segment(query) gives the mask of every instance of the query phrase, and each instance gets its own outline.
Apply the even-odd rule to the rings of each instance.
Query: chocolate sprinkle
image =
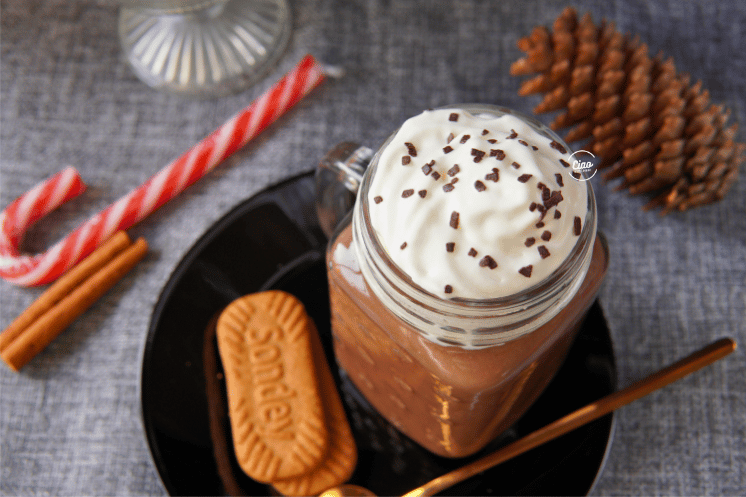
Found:
[[[403,156],[402,157],[402,165],[407,165],[411,163],[411,156],[407,155]]]
[[[449,294],[453,292],[453,289],[451,285],[446,285],[444,289],[444,292],[447,294]]]
[[[463,144],[465,143],[471,138],[470,135],[465,135],[461,138],[460,143]]]
[[[574,218],[574,235],[576,236],[580,236],[582,230],[580,229],[582,228],[581,221],[580,217],[576,216]]]
[[[489,180],[495,182],[499,181],[499,170],[496,168],[492,168],[492,172],[487,174],[485,177],[485,180]]]
[[[447,243],[446,244],[446,251],[449,252],[454,252],[455,248],[455,242],[449,242]]]
[[[375,198],[374,196],[374,202],[377,204],[381,203],[383,200],[384,199],[380,196],[376,196]]]
[[[524,243],[526,247],[529,247],[533,245],[536,241],[537,240],[533,237],[528,237],[525,241]]]
[[[497,143],[497,140],[495,139],[490,139],[486,141],[489,142],[487,143],[493,144]]]
[[[574,178],[579,180],[581,178],[581,174],[576,171],[573,171],[571,174]]]
[[[472,257],[476,257],[478,253],[474,248],[470,248],[468,255]]]
[[[432,171],[432,164],[430,163],[426,164],[422,167],[422,170],[425,175],[429,175]]]
[[[567,161],[566,161],[562,159],[559,160],[559,162],[563,165],[562,166],[566,168],[571,166],[570,165]]]
[[[554,215],[554,219],[559,219],[561,216],[561,212],[559,210],[555,210]]]
[[[522,166],[520,164],[514,161],[511,165],[516,169],[518,169]]]
[[[492,156],[496,157],[496,159],[501,161],[505,159],[506,155],[504,151],[500,149],[492,149],[490,152],[490,156]]]
[[[535,151],[539,150],[538,149],[538,147],[534,145],[532,145],[532,149]]]
[[[552,193],[548,187],[544,187],[542,190],[542,201],[545,203],[550,198],[551,194]]]
[[[448,183],[443,186],[443,190],[446,192],[450,192],[454,190],[455,188],[455,187],[452,183]]]
[[[544,231],[541,236],[541,239],[545,241],[549,241],[551,238],[551,232],[549,231]]]
[[[547,188],[546,185],[542,182],[538,182],[537,184],[537,188],[541,190],[543,190]]]
[[[544,206],[547,210],[557,205],[564,200],[563,196],[561,191],[552,191],[548,198],[543,201]],[[560,218],[555,213],[555,219]]]
[[[535,226],[538,228],[543,228],[545,225],[546,224],[541,221],[537,222]]]
[[[418,191],[418,194],[421,198],[425,198],[427,194],[427,190],[423,189],[423,190]]]
[[[485,129],[483,129],[482,134],[483,136],[488,134],[489,132],[489,130]]]
[[[542,258],[543,259],[544,259],[550,256],[550,252],[548,250],[544,245],[541,245],[537,247],[539,253]]]
[[[407,242],[405,242],[400,246],[400,250],[401,248],[402,250],[406,248],[407,246]]]
[[[412,143],[408,142],[405,142],[405,146],[407,147],[409,155],[413,157],[416,157],[417,155],[417,151],[415,147]]]
[[[524,174],[520,176],[517,179],[519,182],[524,183],[528,182],[532,176],[531,174]]]
[[[452,133],[450,133],[447,138],[447,143],[450,143],[455,137],[456,136]]]
[[[518,144],[519,143],[527,147],[528,147],[528,143],[526,141],[522,140],[518,140]]]
[[[414,189],[407,189],[402,192],[402,198],[407,198],[413,195],[414,193]]]
[[[449,121],[455,122],[458,121],[459,117],[460,116],[456,113],[451,113],[449,117]]]
[[[440,173],[438,173],[437,171],[432,173],[432,178],[437,181],[441,176]]]
[[[486,186],[481,181],[477,180],[474,184],[476,190],[480,192],[482,192],[486,190]]]
[[[563,154],[567,153],[567,151],[564,146],[563,146],[558,142],[554,140],[553,141],[549,143],[551,147],[557,150],[561,153]]]
[[[510,139],[514,139],[517,138],[518,134],[517,133],[514,129],[511,129],[511,134],[506,138]]]
[[[443,152],[446,154],[447,154],[454,150],[453,149],[451,146],[447,146],[443,148]]]
[[[561,174],[559,173],[555,173],[555,176],[557,184],[561,187],[564,187],[563,179]]]
[[[497,263],[490,255],[486,255],[480,260],[479,265],[481,267],[490,267],[488,268],[493,269],[497,268],[498,264]]]
[[[459,214],[457,211],[453,211],[451,215],[449,224],[453,229],[457,229],[459,224]]]
[[[472,148],[471,153],[472,157],[473,155],[474,157],[473,161],[476,163],[480,162],[486,154],[484,151]]]
[[[522,268],[518,271],[521,274],[526,277],[531,277],[533,266],[529,265]]]
[[[447,174],[452,177],[459,173],[460,171],[460,167],[456,163],[454,166],[447,171]]]

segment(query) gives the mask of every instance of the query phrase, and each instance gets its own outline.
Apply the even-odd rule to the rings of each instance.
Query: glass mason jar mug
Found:
[[[327,258],[335,357],[340,367],[375,409],[406,435],[438,456],[457,457],[472,455],[513,424],[538,397],[561,366],[587,312],[596,297],[608,264],[608,251],[603,237],[596,233],[596,206],[590,183],[570,174],[567,147],[555,133],[534,119],[505,108],[483,105],[462,105],[426,112],[402,125],[371,158],[370,150],[344,143],[326,158],[317,172],[318,213],[330,236]],[[507,204],[502,213],[468,213],[472,205],[494,205]],[[378,214],[376,208],[396,199],[388,214]],[[355,208],[337,224],[337,218],[353,200]],[[467,196],[461,205],[451,193],[458,188]],[[540,155],[546,170],[541,173],[531,162]],[[498,231],[501,238],[490,238],[484,231]],[[440,222],[439,232],[431,236],[431,226]],[[405,176],[405,184],[397,184],[400,170]],[[553,178],[552,187],[536,179]],[[503,216],[498,224],[490,224],[493,216]],[[427,129],[436,116],[443,121]],[[421,211],[428,200],[434,210]],[[450,130],[447,138],[436,136]],[[470,224],[480,228],[469,233]]]

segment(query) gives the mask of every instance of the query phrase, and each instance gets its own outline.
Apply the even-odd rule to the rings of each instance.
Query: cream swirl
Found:
[[[588,208],[587,185],[572,177],[570,153],[561,144],[543,135],[515,115],[473,114],[459,107],[427,111],[406,121],[380,153],[367,197],[372,228],[382,246],[396,265],[424,290],[445,298],[490,299],[512,295],[535,285],[555,271],[575,248]]]

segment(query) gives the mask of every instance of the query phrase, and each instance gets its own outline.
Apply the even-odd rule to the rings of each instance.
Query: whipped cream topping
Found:
[[[444,298],[489,299],[512,295],[537,284],[558,268],[576,246],[588,210],[587,185],[572,177],[570,152],[559,143],[542,135],[518,117],[484,112],[474,115],[463,108],[428,110],[406,121],[381,152],[367,196],[371,223],[379,242],[396,265],[424,290]]]

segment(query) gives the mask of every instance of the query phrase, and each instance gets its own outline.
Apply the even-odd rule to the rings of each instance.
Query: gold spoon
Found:
[[[439,477],[407,493],[403,497],[416,497],[433,495],[449,487],[558,437],[670,384],[728,355],[736,349],[736,342],[729,338],[723,338],[661,370],[623,389],[595,401],[504,447],[473,462]],[[321,493],[321,497],[376,496],[370,490],[356,485],[344,484]]]

